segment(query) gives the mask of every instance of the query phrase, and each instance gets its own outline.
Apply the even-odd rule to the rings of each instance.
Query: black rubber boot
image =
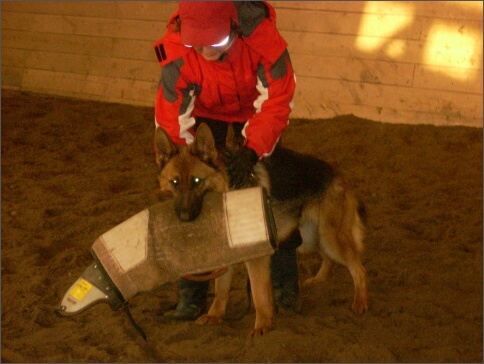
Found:
[[[271,259],[271,277],[273,285],[276,308],[279,313],[286,314],[301,313],[302,305],[299,295],[299,285],[296,247],[302,243],[301,237],[298,230],[287,240],[280,244],[280,248],[276,250]]]
[[[207,304],[207,294],[210,281],[204,281],[200,282],[187,280],[182,278],[178,282],[178,302],[175,310],[166,312],[164,316],[169,319],[181,321],[188,321],[195,320],[205,312]]]

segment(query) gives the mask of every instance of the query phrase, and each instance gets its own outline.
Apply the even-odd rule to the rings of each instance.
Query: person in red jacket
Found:
[[[176,144],[190,144],[194,139],[196,129],[203,121],[211,128],[217,148],[224,149],[229,123],[233,126],[236,139],[240,141],[242,146],[236,156],[231,158],[229,169],[231,188],[240,188],[248,181],[253,167],[258,160],[269,158],[289,122],[296,82],[286,43],[276,28],[276,16],[274,8],[268,3],[259,1],[231,2],[226,1],[210,2],[197,2],[180,2],[178,9],[169,20],[166,34],[154,46],[162,72],[155,103],[155,115],[156,127],[162,127]],[[298,277],[295,248],[301,243],[301,236],[297,232],[287,245],[292,249],[278,249],[271,259],[271,270],[276,304],[279,309],[298,311]],[[181,320],[195,320],[206,308],[206,298],[209,282],[193,282],[181,278],[179,282],[178,303],[175,310],[167,313],[170,318]]]

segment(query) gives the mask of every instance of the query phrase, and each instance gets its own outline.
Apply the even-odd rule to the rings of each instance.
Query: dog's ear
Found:
[[[199,158],[205,162],[210,162],[215,161],[218,155],[215,144],[214,138],[212,133],[210,129],[206,123],[202,123],[197,129],[196,135],[194,141],[191,145],[191,149],[190,150],[191,154],[197,155]]]
[[[155,131],[154,142],[155,151],[156,155],[156,163],[161,169],[171,157],[177,153],[177,149],[175,145],[165,131],[161,127],[157,127]]]

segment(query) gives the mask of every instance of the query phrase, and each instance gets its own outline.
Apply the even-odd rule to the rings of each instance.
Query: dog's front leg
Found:
[[[200,316],[195,322],[202,325],[216,324],[220,322],[225,314],[229,298],[230,288],[234,270],[234,266],[229,266],[227,272],[221,276],[215,279],[215,297],[213,302],[207,314]]]
[[[273,295],[272,290],[272,286],[270,274],[270,256],[265,256],[244,262],[250,279],[251,288],[256,314],[255,326],[251,333],[251,336],[257,336],[262,335],[271,330],[274,311]]]

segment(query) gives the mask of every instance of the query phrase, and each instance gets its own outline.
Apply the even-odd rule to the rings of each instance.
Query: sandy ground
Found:
[[[372,310],[360,318],[350,311],[353,293],[352,281],[346,269],[338,266],[329,282],[302,291],[303,313],[295,316],[277,316],[274,331],[253,340],[247,336],[254,321],[254,311],[239,320],[228,320],[215,326],[165,322],[158,317],[176,302],[176,285],[135,297],[130,301],[131,313],[149,336],[145,343],[131,325],[123,312],[114,312],[107,304],[100,304],[74,317],[59,317],[53,313],[65,292],[91,262],[90,247],[97,237],[138,212],[159,201],[152,145],[153,109],[2,91],[2,131],[2,251],[2,362],[483,362],[482,331],[482,129],[382,124],[349,116],[326,120],[293,120],[284,137],[285,146],[323,158],[341,169],[369,208],[369,225],[364,262],[369,274]],[[246,308],[245,270],[239,265],[232,293],[229,316],[233,317]],[[300,257],[300,279],[305,279],[318,268],[319,259],[313,255]]]

